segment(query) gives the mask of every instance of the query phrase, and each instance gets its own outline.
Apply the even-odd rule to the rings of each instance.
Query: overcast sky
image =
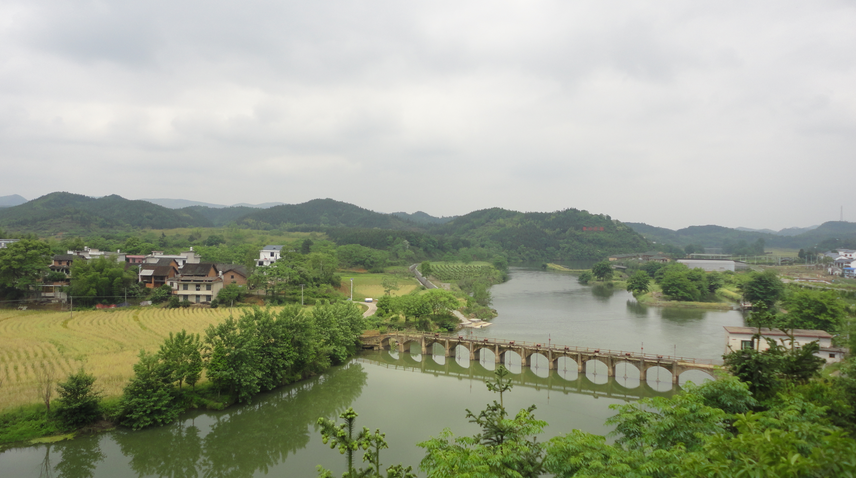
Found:
[[[329,197],[381,212],[422,210],[436,216],[463,214],[490,206],[537,212],[573,208],[673,229],[704,224],[778,229],[837,220],[843,205],[845,221],[856,219],[856,1],[839,1],[451,1],[145,1],[3,0],[0,4],[0,195],[18,194],[30,199],[55,191],[140,198],[182,198],[221,204],[273,202],[297,203]]]

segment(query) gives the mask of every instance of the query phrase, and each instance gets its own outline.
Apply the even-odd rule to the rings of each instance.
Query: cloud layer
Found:
[[[59,189],[95,196],[116,193],[128,198],[173,197],[220,203],[300,202],[327,196],[383,212],[423,210],[435,215],[452,215],[495,206],[534,212],[576,207],[622,219],[675,228],[696,224],[781,228],[836,220],[843,204],[846,219],[856,219],[851,182],[856,152],[856,6],[849,1],[563,2],[553,1],[399,2],[25,1],[9,0],[0,4],[0,195],[18,193],[30,199]]]

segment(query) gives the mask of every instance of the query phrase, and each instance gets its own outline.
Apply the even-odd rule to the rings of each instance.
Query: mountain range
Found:
[[[476,211],[462,216],[434,217],[424,212],[383,214],[333,199],[314,199],[301,204],[270,203],[257,205],[243,204],[228,206],[178,199],[130,200],[114,195],[97,198],[64,192],[55,192],[30,201],[16,195],[0,197],[0,203],[10,204],[0,210],[0,227],[12,233],[35,233],[43,236],[60,234],[85,236],[119,230],[219,227],[231,224],[252,229],[274,229],[340,231],[333,235],[341,238],[368,237],[367,233],[355,234],[341,230],[406,231],[440,237],[465,239],[473,244],[493,245],[536,260],[550,256],[574,255],[595,256],[602,254],[659,250],[690,245],[712,247],[762,242],[765,247],[799,248],[856,247],[856,223],[836,221],[806,228],[790,228],[779,231],[730,228],[714,225],[696,226],[675,230],[638,223],[622,223],[605,216],[572,209],[547,213],[524,213],[497,208]]]

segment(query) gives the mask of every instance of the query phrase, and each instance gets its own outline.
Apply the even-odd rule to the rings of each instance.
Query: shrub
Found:
[[[78,372],[69,376],[66,381],[58,384],[59,404],[57,411],[57,416],[64,427],[75,429],[88,425],[100,417],[100,395],[94,388],[95,376],[87,373],[81,368]]]

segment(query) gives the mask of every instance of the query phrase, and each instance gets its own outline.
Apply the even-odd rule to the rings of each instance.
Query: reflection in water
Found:
[[[62,455],[61,461],[57,464],[55,469],[57,478],[90,478],[94,476],[97,464],[105,459],[105,455],[101,450],[99,444],[98,436],[90,436],[81,439],[79,444],[75,441],[60,442],[54,445],[55,449],[60,451]]]
[[[602,284],[597,284],[591,287],[592,295],[596,298],[603,302],[607,302],[615,293],[615,288]]]
[[[191,424],[187,419],[171,425],[151,429],[144,441],[136,438],[137,432],[126,429],[119,430],[115,433],[114,437],[119,444],[122,454],[130,458],[129,466],[140,476],[152,475],[162,477],[198,477],[197,463],[202,453],[202,442],[199,429]]]
[[[546,365],[535,370],[528,367],[512,366],[508,369],[513,372],[510,377],[514,386],[542,390],[549,390],[630,400],[654,396],[670,397],[676,392],[672,389],[671,374],[664,373],[665,381],[655,383],[654,387],[649,383],[639,383],[637,371],[636,380],[608,377],[605,370],[598,374],[576,374],[576,363],[573,364],[574,371],[572,375],[560,363],[559,370],[548,370]],[[390,368],[420,373],[450,376],[460,378],[483,380],[492,377],[495,364],[492,356],[483,362],[476,362],[467,367],[461,365],[457,359],[449,358],[443,366],[429,358],[418,361],[406,353],[404,358],[396,358],[386,350],[361,353],[359,360],[384,365]]]
[[[692,321],[699,321],[705,318],[707,311],[703,309],[682,308],[674,307],[663,307],[661,310],[661,317],[674,323],[684,323]]]
[[[626,301],[627,307],[627,311],[635,316],[635,317],[644,318],[648,317],[648,307],[638,302],[634,299],[630,299]]]

